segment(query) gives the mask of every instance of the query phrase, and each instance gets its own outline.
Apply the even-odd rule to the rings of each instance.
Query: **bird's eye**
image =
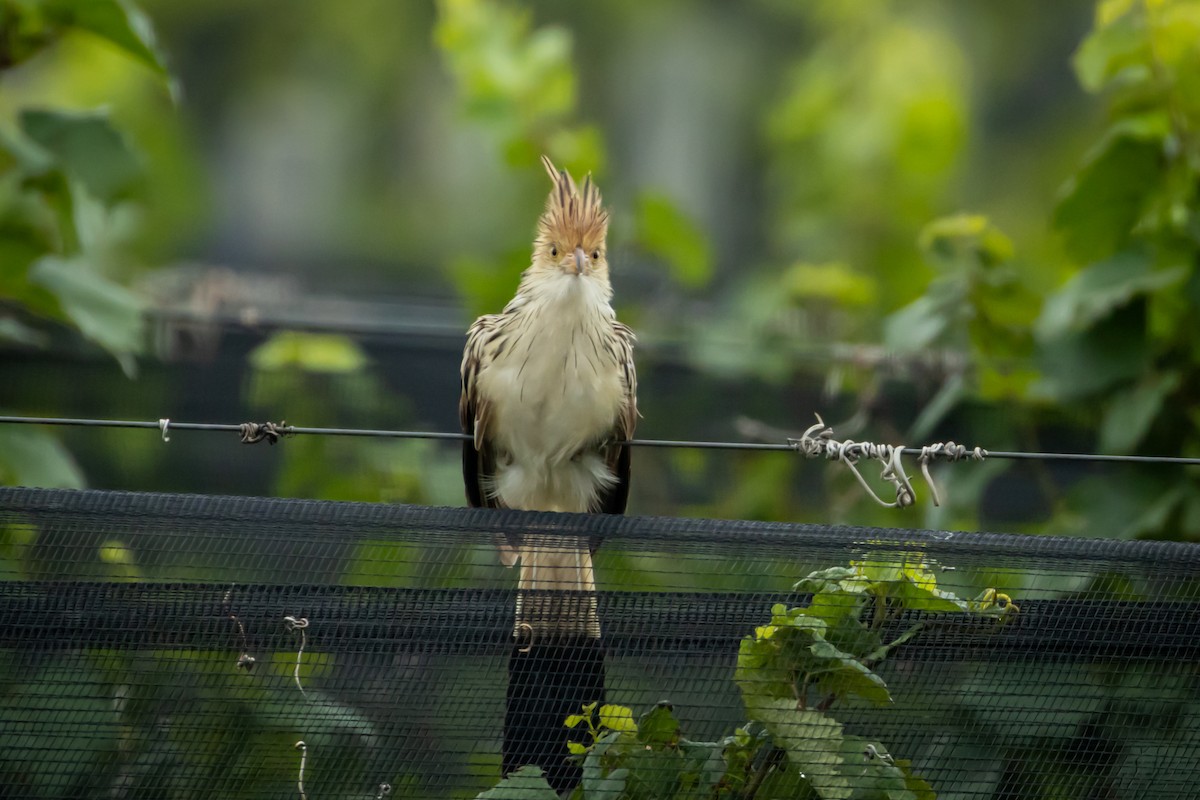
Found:
[[[599,250],[595,250],[592,254],[592,259],[594,260],[598,260],[600,256]]]
[[[552,245],[550,251],[551,256],[556,258],[558,254],[558,250],[556,246]]]

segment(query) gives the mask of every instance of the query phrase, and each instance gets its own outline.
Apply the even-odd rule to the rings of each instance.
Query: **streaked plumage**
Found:
[[[473,440],[464,443],[464,477],[471,506],[571,512],[623,513],[627,502],[630,460],[628,445],[619,444],[632,437],[637,417],[632,331],[615,319],[605,249],[608,215],[589,175],[580,186],[543,156],[543,163],[554,184],[538,226],[531,266],[523,273],[516,295],[499,314],[481,316],[469,329],[461,371],[460,421]],[[595,590],[589,549],[563,537],[528,536],[501,544],[501,559],[509,566],[521,561],[521,589]],[[517,623],[599,633],[593,610],[568,620],[546,608],[532,609],[527,602],[518,611]]]

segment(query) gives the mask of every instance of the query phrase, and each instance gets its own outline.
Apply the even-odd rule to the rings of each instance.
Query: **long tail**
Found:
[[[592,556],[587,542],[578,538],[540,534],[523,536],[517,550],[520,567],[514,631],[517,635],[528,634],[536,637],[552,634],[575,634],[599,638],[601,634],[597,609],[596,589]]]
[[[566,728],[563,721],[589,703],[603,703],[605,691],[604,653],[600,633],[592,558],[587,542],[578,538],[539,534],[522,536],[521,541],[510,545],[510,554],[520,562],[519,590],[517,599],[513,649],[510,658],[501,770],[506,774],[528,763],[540,766],[554,790],[563,794],[578,784],[582,775],[580,767],[568,761],[567,739],[583,734]]]

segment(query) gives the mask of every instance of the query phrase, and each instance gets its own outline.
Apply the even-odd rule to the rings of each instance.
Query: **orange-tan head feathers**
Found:
[[[549,158],[543,155],[541,161],[554,184],[547,201],[546,208],[539,221],[536,249],[556,258],[563,254],[569,254],[579,248],[590,257],[597,253],[602,260],[608,221],[608,212],[603,208],[600,192],[592,182],[590,174],[584,178],[582,188],[578,188],[566,170],[557,170]]]

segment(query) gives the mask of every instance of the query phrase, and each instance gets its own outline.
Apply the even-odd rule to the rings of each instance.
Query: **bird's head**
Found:
[[[549,195],[545,210],[539,220],[533,255],[533,267],[540,271],[555,271],[580,277],[588,276],[607,281],[608,273],[605,243],[609,213],[603,207],[600,192],[592,182],[589,173],[580,189],[565,170],[557,170],[549,158],[543,155],[541,160],[554,185]]]

